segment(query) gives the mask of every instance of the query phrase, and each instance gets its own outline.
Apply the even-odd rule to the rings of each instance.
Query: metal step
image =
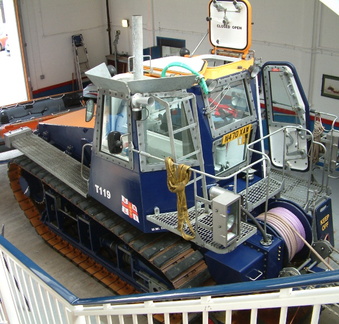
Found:
[[[87,197],[88,189],[88,183],[81,175],[81,163],[65,153],[61,151],[41,138],[33,134],[24,136],[20,136],[17,138],[13,138],[11,145],[18,149],[33,161],[55,176],[85,198]],[[83,170],[83,175],[87,180],[89,177],[89,168],[85,166],[82,166]]]
[[[212,213],[206,213],[204,208],[196,209],[193,207],[188,210],[189,219],[196,232],[196,237],[190,241],[217,253],[227,253],[245,241],[257,232],[257,228],[255,226],[242,222],[240,228],[241,232],[234,246],[226,248],[213,240],[213,217]],[[149,215],[146,218],[153,223],[176,234],[176,235],[181,236],[181,234],[177,227],[178,227],[178,212],[169,212],[167,213],[161,213]],[[191,233],[187,226],[184,230],[186,234],[190,235]]]
[[[309,205],[311,201],[316,200],[321,194],[326,194],[326,188],[321,185],[315,181],[309,181],[308,176],[310,175],[307,173],[302,174],[298,173],[297,174],[284,172],[281,170],[271,169],[271,178],[278,182],[283,183],[283,187],[281,192],[280,197],[294,202],[299,205],[305,208]]]
[[[243,198],[243,204],[247,210],[251,211],[265,202],[267,197],[271,198],[279,194],[282,189],[282,183],[272,177],[268,178],[265,178],[248,187],[248,188],[244,190],[239,193]]]

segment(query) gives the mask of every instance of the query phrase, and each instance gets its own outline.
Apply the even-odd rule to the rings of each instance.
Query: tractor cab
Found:
[[[250,49],[251,23],[251,7],[247,1],[211,1],[209,5],[210,41],[213,47],[212,54],[198,56],[166,57],[142,62],[142,73],[127,73],[110,76],[107,67],[103,64],[90,70],[86,74],[99,89],[89,183],[89,194],[139,229],[146,233],[168,230],[216,253],[230,252],[257,232],[257,228],[251,224],[243,213],[245,207],[249,212],[280,194],[282,183],[268,177],[269,159],[266,152],[261,116],[257,74],[259,67]],[[284,64],[264,67],[265,90],[277,92],[270,86],[280,78],[274,71],[281,70],[282,80],[293,102],[288,111],[294,112],[295,120],[304,126],[305,112],[302,108],[292,69]],[[300,131],[290,130],[289,134],[290,140],[286,145],[290,163],[304,166],[305,162],[301,147],[307,143]],[[276,94],[266,94],[272,104],[271,108],[269,131],[274,132],[284,126],[278,123],[279,110],[275,102]],[[285,156],[281,152],[281,135],[270,138],[271,151],[278,156],[273,158],[277,166],[285,164]]]

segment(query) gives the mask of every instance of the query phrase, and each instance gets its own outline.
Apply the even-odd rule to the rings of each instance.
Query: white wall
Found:
[[[100,63],[105,59],[104,55],[108,50],[106,15],[103,1],[83,0],[29,0],[25,1],[21,1],[21,11],[30,77],[33,90],[44,88],[53,85],[69,81],[73,78],[71,74],[75,72],[72,48],[71,35],[83,33],[86,46],[89,50],[89,60],[91,65]]]
[[[339,76],[339,44],[338,40],[339,24],[339,17],[327,7],[323,5],[317,0],[306,0],[298,1],[288,0],[282,1],[252,0],[254,26],[253,27],[253,46],[258,57],[262,57],[264,62],[270,60],[284,60],[293,63],[297,69],[311,107],[317,110],[324,111],[338,115],[339,111],[339,101],[331,98],[321,96],[321,91],[322,75],[325,74]]]
[[[159,1],[149,0],[111,0],[111,10],[112,30],[121,30],[121,34],[118,45],[118,51],[131,54],[133,49],[131,42],[131,27],[127,29],[121,27],[121,18],[127,18],[131,21],[133,15],[141,15],[143,18],[144,34],[144,48],[156,45],[156,36],[184,39],[186,40],[187,47],[193,50],[207,31],[207,23],[205,19],[208,15],[207,0],[163,0]],[[209,50],[208,43],[205,51]]]
[[[321,82],[323,74],[339,76],[339,45],[338,41],[339,17],[317,0],[252,0],[253,16],[253,40],[252,45],[257,57],[261,57],[264,62],[268,60],[278,60],[291,61],[297,68],[306,93],[313,108],[337,114],[339,110],[339,101],[321,96]],[[34,90],[70,80],[73,70],[73,58],[70,39],[72,34],[83,33],[89,54],[90,65],[93,66],[105,60],[105,55],[109,54],[105,1],[101,0],[23,0],[23,17],[27,46],[28,61]],[[132,15],[142,15],[144,28],[144,47],[155,46],[155,36],[185,39],[188,48],[192,51],[207,32],[208,0],[110,0],[112,39],[113,41],[116,29],[121,31],[117,48],[119,53],[132,53],[131,36],[131,28],[121,28],[121,18],[132,20]],[[211,49],[207,37],[195,54],[203,54]],[[44,75],[45,79],[41,80],[39,75]]]

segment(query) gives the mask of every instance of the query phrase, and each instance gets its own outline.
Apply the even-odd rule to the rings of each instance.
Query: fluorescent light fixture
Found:
[[[129,20],[127,19],[122,19],[122,27],[129,27]]]
[[[338,16],[339,14],[339,0],[319,0],[329,8],[334,11]]]

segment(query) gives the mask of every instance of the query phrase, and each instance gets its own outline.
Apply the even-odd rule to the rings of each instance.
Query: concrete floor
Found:
[[[47,245],[44,241],[36,232],[18,205],[10,188],[7,176],[7,163],[0,163],[0,181],[1,185],[0,190],[0,225],[5,224],[4,237],[25,254],[65,287],[78,297],[83,298],[108,296],[112,296],[112,291],[107,289],[95,279],[86,273],[60,254]]]
[[[4,153],[0,153],[0,181],[1,185],[0,190],[0,225],[5,224],[4,236],[21,251],[25,254],[75,295],[81,298],[107,296],[112,296],[112,292],[106,288],[96,280],[47,245],[37,234],[19,207],[12,193],[7,176],[7,164],[4,160],[10,153],[7,152],[4,159]],[[339,201],[338,197],[339,187],[339,180],[331,180],[331,185],[333,189],[332,201],[335,241],[339,243]],[[330,310],[325,309],[322,314],[319,324],[332,324],[339,323],[339,317]],[[333,309],[338,313],[338,308]],[[337,269],[339,265],[333,265]],[[339,259],[338,254],[335,258]]]

